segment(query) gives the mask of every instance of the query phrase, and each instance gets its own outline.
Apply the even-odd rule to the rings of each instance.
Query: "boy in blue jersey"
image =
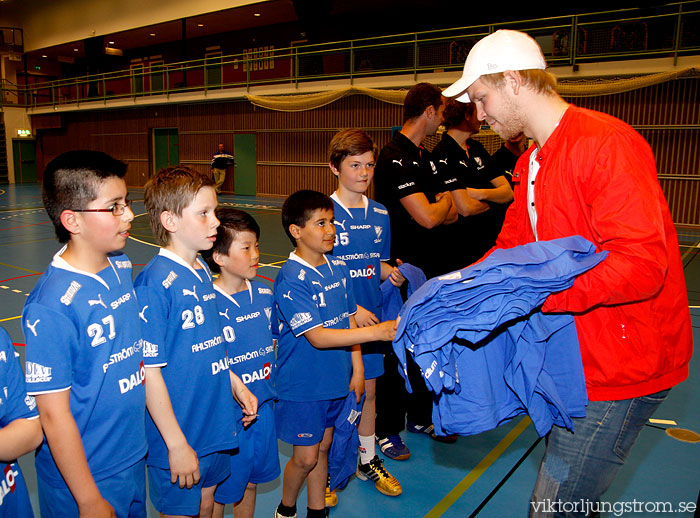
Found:
[[[348,129],[335,134],[329,146],[329,168],[338,178],[338,189],[331,195],[334,205],[336,233],[333,252],[335,256],[345,261],[350,271],[351,283],[357,303],[356,323],[361,328],[379,323],[381,301],[380,282],[388,278],[397,287],[405,281],[398,269],[387,264],[390,257],[390,231],[389,216],[385,207],[364,195],[373,178],[376,148],[368,134],[361,129]],[[365,399],[358,429],[360,444],[359,451],[360,457],[356,475],[363,480],[372,480],[381,493],[391,496],[399,496],[402,491],[400,484],[386,469],[375,452],[376,380],[384,371],[383,360],[383,349],[379,343],[362,343],[362,355],[365,377]],[[327,499],[328,504],[334,504],[337,499],[332,491]]]
[[[213,247],[219,223],[214,213],[217,201],[212,179],[190,168],[174,166],[161,170],[145,185],[144,200],[154,234],[163,247],[138,276],[135,285],[142,309],[140,315],[145,345],[147,421],[149,492],[155,508],[164,516],[212,516],[215,488],[230,474],[228,452],[238,446],[233,402],[230,391],[244,410],[244,424],[254,420],[258,402],[237,376],[230,371],[211,274],[198,252]]]
[[[134,214],[130,211],[125,180],[126,165],[99,151],[70,151],[59,156],[48,164],[43,177],[43,202],[60,242],[66,245],[57,253],[27,299],[22,316],[26,345],[26,381],[28,394],[35,396],[46,439],[35,457],[41,516],[146,516],[144,458],[146,453],[143,343],[138,318],[139,309],[132,286],[132,264],[120,251],[125,245]]]
[[[17,458],[35,449],[42,441],[41,427],[34,397],[26,395],[24,375],[16,359],[17,354],[7,333],[0,327],[0,518],[33,518],[33,514],[26,486]]]
[[[202,253],[212,271],[220,275],[214,282],[224,338],[227,342],[230,369],[241,378],[258,400],[258,418],[245,428],[238,419],[239,453],[230,456],[231,476],[217,487],[214,497],[214,518],[223,518],[225,504],[232,503],[235,518],[254,518],[257,484],[272,481],[280,475],[280,469],[272,401],[277,398],[273,385],[273,365],[275,360],[272,328],[274,303],[271,289],[260,282],[255,281],[260,253],[258,244],[260,229],[254,218],[245,212],[230,208],[218,208],[215,213],[220,223],[213,248]]]
[[[333,203],[329,197],[319,192],[303,190],[291,195],[283,204],[282,221],[285,232],[296,247],[276,277],[274,298],[280,323],[280,337],[278,342],[276,384],[279,400],[275,408],[278,438],[293,445],[293,454],[284,471],[282,500],[276,511],[276,517],[296,517],[296,501],[303,482],[307,480],[308,518],[325,517],[325,491],[328,469],[328,453],[333,437],[334,423],[349,393],[354,392],[359,402],[364,389],[364,372],[359,344],[378,340],[389,341],[395,336],[396,322],[390,321],[360,329],[355,322],[356,305],[350,281],[350,274],[344,261],[325,254],[332,250],[335,237]]]

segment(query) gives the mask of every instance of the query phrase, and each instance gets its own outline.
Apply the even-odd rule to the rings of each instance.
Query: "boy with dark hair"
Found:
[[[325,255],[333,249],[335,234],[333,203],[330,198],[319,192],[303,190],[291,195],[283,204],[282,219],[285,231],[296,246],[276,278],[274,297],[281,325],[277,359],[276,385],[279,398],[275,410],[278,438],[293,445],[293,455],[285,467],[282,499],[275,516],[296,517],[296,501],[303,482],[307,480],[308,518],[325,517],[325,491],[328,468],[328,452],[333,438],[334,422],[348,394],[355,391],[358,403],[364,388],[364,374],[359,343],[381,340],[391,341],[395,333],[395,320],[359,329],[353,317],[356,307],[348,269],[344,261]]]
[[[34,516],[29,498],[25,481],[17,461],[19,457],[37,448],[42,442],[41,424],[38,418],[35,399],[26,394],[24,375],[16,358],[17,354],[14,349],[9,335],[0,327],[0,395],[0,457],[0,470],[6,483],[0,485],[0,518],[30,518]]]
[[[211,273],[197,251],[212,248],[219,223],[214,212],[217,202],[212,178],[186,167],[176,166],[161,170],[146,185],[144,195],[146,206],[154,233],[163,247],[138,276],[135,283],[142,309],[140,313],[145,341],[147,420],[149,491],[154,505],[162,516],[180,515],[209,517],[212,513],[215,489],[230,473],[228,451],[237,447],[234,410],[230,392],[244,409],[244,424],[254,420],[258,402],[236,375],[230,371],[217,308]]]
[[[125,180],[126,165],[103,153],[94,151],[71,151],[50,161],[44,173],[43,200],[59,241],[67,244],[56,255],[28,298],[22,316],[26,341],[26,378],[28,393],[35,396],[45,435],[44,443],[35,456],[41,516],[77,516],[89,513],[94,516],[142,516],[146,514],[144,464],[146,445],[144,424],[145,400],[141,327],[137,325],[139,309],[133,291],[131,261],[118,251],[124,247],[134,215],[130,210]]]
[[[258,418],[246,428],[237,419],[238,453],[230,456],[231,476],[217,487],[214,497],[214,518],[223,518],[225,504],[232,503],[235,518],[250,518],[254,516],[257,484],[271,481],[279,477],[280,471],[273,407],[276,395],[273,385],[274,348],[272,322],[277,323],[272,311],[274,304],[271,289],[255,279],[258,270],[260,229],[254,218],[244,211],[231,208],[218,208],[215,213],[220,223],[217,232],[217,239],[212,249],[202,253],[212,271],[220,275],[214,282],[214,288],[217,292],[217,305],[228,350],[230,368],[240,378],[258,399]]]
[[[338,178],[338,189],[331,195],[334,205],[336,233],[333,252],[336,257],[345,261],[350,271],[351,283],[358,304],[355,320],[359,328],[379,323],[381,304],[380,282],[388,277],[395,286],[400,286],[404,280],[398,269],[389,265],[391,237],[388,212],[385,207],[363,195],[373,179],[376,149],[372,140],[365,131],[358,129],[347,129],[335,134],[329,146],[329,168]],[[384,373],[383,346],[378,343],[364,343],[362,347],[365,382],[365,399],[358,429],[360,442],[357,475],[362,480],[372,480],[381,493],[391,496],[399,496],[402,491],[400,484],[383,466],[383,461],[375,453],[376,379]],[[327,505],[334,504],[337,499],[333,491],[327,499]]]

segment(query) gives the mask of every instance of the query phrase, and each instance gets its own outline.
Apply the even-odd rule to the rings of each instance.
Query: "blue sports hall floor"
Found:
[[[492,431],[475,436],[462,437],[453,445],[438,443],[427,437],[404,433],[404,439],[413,454],[408,461],[386,460],[385,465],[401,482],[404,493],[397,497],[384,496],[377,491],[372,483],[353,479],[339,495],[339,503],[330,513],[336,517],[427,517],[462,518],[470,516],[493,517],[527,516],[528,502],[544,447],[526,418],[520,417]],[[604,498],[612,510],[604,516],[692,516],[692,512],[680,512],[697,501],[700,484],[700,443],[684,442],[673,438],[663,429],[677,427],[700,433],[700,359],[694,354],[689,379],[673,389],[654,417],[677,424],[651,424],[644,429],[625,466]],[[24,337],[20,324],[21,311],[27,296],[59,247],[41,201],[40,187],[36,184],[0,185],[0,325],[7,330],[24,362]],[[249,211],[261,225],[261,267],[258,274],[271,284],[292,247],[281,228],[281,198],[248,197],[222,195],[219,203]],[[678,227],[679,243],[684,264],[695,343],[700,343],[700,228]],[[132,189],[130,196],[135,202],[133,207],[136,215],[125,251],[131,258],[136,273],[157,251],[144,211],[141,190]],[[271,517],[281,497],[281,484],[279,480],[259,486],[256,516]],[[20,460],[37,516],[38,506],[33,456],[29,454]],[[284,467],[292,450],[288,445],[280,443],[280,462]],[[299,497],[299,517],[305,516],[305,490]],[[152,507],[148,516],[158,516]],[[227,505],[227,517],[233,514]]]

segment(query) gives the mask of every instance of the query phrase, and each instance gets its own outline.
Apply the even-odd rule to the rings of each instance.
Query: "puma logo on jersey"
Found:
[[[37,336],[36,327],[36,326],[40,321],[40,319],[37,319],[32,325],[27,319],[26,321],[26,325],[32,332],[35,337]]]
[[[419,163],[415,161],[411,162],[414,164],[412,165],[419,166]]]
[[[291,292],[291,290],[290,290],[285,294],[283,294],[283,298],[287,298],[288,299],[291,301],[293,300],[290,294]]]
[[[318,281],[312,281],[312,285],[315,284],[319,286],[321,288],[322,288],[322,284]]]
[[[394,159],[393,161],[392,159],[392,163],[396,163],[400,166],[402,166],[402,160],[404,159],[400,159],[398,160]]]
[[[197,286],[193,285],[193,290],[183,289],[182,292],[183,296],[193,296],[199,303],[199,299],[196,293],[196,287]]]
[[[345,226],[345,221],[347,220],[344,220],[341,222],[337,220],[334,221],[334,222],[336,226],[339,226],[343,228],[343,231],[346,231]]]
[[[444,163],[442,164],[448,165],[447,163],[447,159],[441,159],[440,158],[439,163]]]
[[[224,317],[228,320],[229,320],[229,316],[228,315],[229,308],[226,308],[225,312],[219,312],[219,316],[220,315]]]
[[[142,310],[143,311],[139,312],[139,317],[146,323],[148,323],[148,321],[145,316],[146,309],[150,306],[146,305],[145,305]]]
[[[101,295],[102,294],[98,294],[98,299],[94,300],[88,300],[89,307],[90,306],[100,305],[103,306],[106,310],[107,308],[107,307],[103,301]]]
[[[468,167],[467,163],[463,160],[458,163],[462,165],[467,168],[468,168]]]

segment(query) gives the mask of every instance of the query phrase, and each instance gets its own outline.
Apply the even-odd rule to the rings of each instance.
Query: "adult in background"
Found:
[[[501,146],[491,157],[491,166],[496,170],[501,172],[512,188],[513,186],[513,174],[518,158],[525,152],[528,147],[528,138],[522,133],[517,136],[508,140],[504,140]]]
[[[445,256],[446,266],[449,265],[448,271],[466,267],[479,259],[494,246],[503,218],[498,221],[499,209],[508,205],[513,200],[513,192],[511,186],[501,172],[491,167],[491,157],[481,143],[471,138],[479,132],[481,123],[476,114],[476,110],[473,103],[461,103],[453,99],[448,99],[443,115],[444,126],[448,129],[432,153],[442,180],[449,191],[460,216],[457,224],[445,228],[454,243],[464,243],[461,252]]]
[[[479,41],[468,54],[462,78],[444,92],[463,102],[474,101],[478,112],[504,140],[525,133],[535,144],[519,159],[514,173],[515,199],[497,241],[497,247],[511,247],[529,242],[579,234],[610,254],[602,263],[578,277],[570,289],[550,295],[541,309],[546,313],[573,313],[580,343],[589,401],[586,418],[575,419],[575,433],[555,426],[550,433],[529,509],[532,515],[589,516],[583,508],[568,513],[556,503],[597,502],[611,484],[644,425],[673,386],[686,379],[693,346],[688,301],[675,228],[658,180],[653,154],[645,140],[627,124],[611,116],[568,104],[556,93],[556,79],[545,71],[545,60],[536,41],[522,32],[500,30]]]
[[[504,141],[499,149],[491,156],[490,167],[495,171],[501,173],[513,189],[513,172],[518,159],[525,151],[528,146],[528,139],[523,133],[511,139]],[[492,206],[491,222],[494,235],[497,236],[502,228],[506,213],[510,203]]]
[[[225,180],[227,167],[234,164],[234,156],[224,150],[224,144],[219,142],[217,151],[213,156],[211,163],[211,170],[215,184],[216,193],[221,193],[221,188]]]
[[[413,264],[422,269],[428,278],[448,271],[443,262],[449,244],[443,241],[444,235],[438,230],[440,226],[456,221],[457,213],[449,194],[439,180],[436,168],[429,152],[422,147],[423,140],[436,132],[442,121],[443,99],[440,88],[428,83],[418,83],[409,90],[404,101],[404,122],[401,130],[395,133],[391,141],[381,150],[375,166],[375,199],[389,211],[391,232],[391,259]],[[376,435],[381,451],[394,460],[405,460],[411,455],[399,435],[406,425],[407,417],[409,431],[434,435],[432,424],[432,399],[415,365],[411,366],[410,374],[413,393],[407,395],[404,382],[398,373],[398,362],[392,351],[385,353],[385,373],[377,380],[377,406]]]

